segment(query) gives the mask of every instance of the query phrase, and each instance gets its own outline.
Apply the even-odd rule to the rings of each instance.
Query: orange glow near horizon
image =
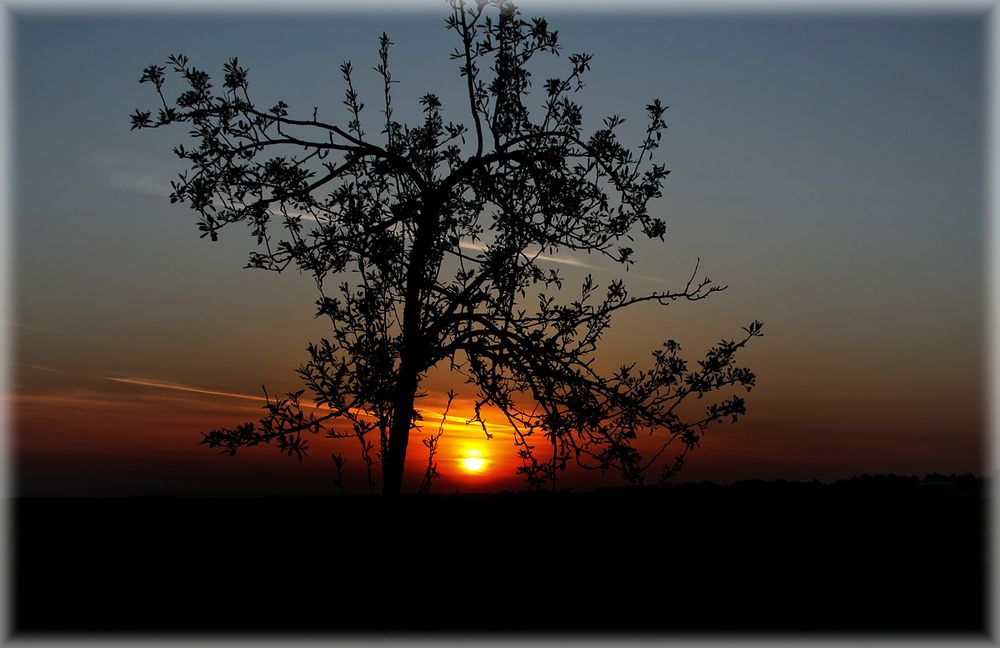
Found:
[[[350,460],[345,475],[348,493],[367,490],[356,438],[309,438],[311,449],[303,467],[268,446],[241,449],[237,461],[198,444],[206,431],[261,418],[263,398],[236,385],[203,380],[187,382],[142,375],[74,373],[39,365],[20,370],[17,389],[1,398],[9,406],[15,423],[15,453],[30,474],[64,493],[114,491],[92,489],[90,471],[117,472],[112,483],[141,484],[155,493],[188,488],[215,491],[259,488],[261,471],[280,476],[300,492],[327,491],[330,466],[324,459],[335,452]],[[851,453],[833,452],[836,425],[768,420],[757,415],[734,427],[711,432],[680,479],[722,480],[753,477],[838,478],[861,472],[966,472],[970,467],[961,458],[975,455],[980,449],[974,426],[945,454],[928,441],[933,433],[928,424],[919,432],[886,426],[878,438],[851,438]],[[442,387],[432,383],[417,403],[419,418],[406,460],[407,481],[419,484],[431,460],[440,472],[433,489],[439,492],[516,490],[527,487],[518,471],[522,464],[509,419],[497,408],[482,404],[476,421],[476,399],[461,393],[449,403]],[[623,483],[616,473],[582,472],[571,465],[560,484],[576,488]],[[636,439],[636,448],[646,456],[657,449],[658,437]],[[537,436],[539,462],[548,459],[543,435]],[[423,442],[441,432],[433,458]],[[148,478],[138,476],[146,465],[164,466]],[[301,397],[302,407],[318,407],[314,401]],[[337,421],[332,426],[342,432],[348,423]],[[760,404],[762,411],[775,406],[773,401]],[[869,416],[867,430],[880,423]],[[160,475],[178,475],[165,481],[159,485]]]
[[[213,389],[151,379],[114,380],[78,377],[47,392],[22,389],[4,397],[14,418],[16,458],[50,493],[112,493],[117,484],[151,493],[193,491],[228,492],[260,488],[262,474],[278,476],[295,492],[327,492],[330,464],[322,460],[334,451],[350,459],[346,473],[348,492],[367,492],[355,439],[310,438],[312,449],[302,465],[266,446],[242,449],[238,461],[197,445],[205,431],[261,417],[261,407],[247,394],[224,387]],[[854,455],[831,451],[832,427],[813,426],[806,429],[781,422],[751,420],[729,431],[710,434],[681,478],[721,481],[736,478],[839,478],[862,472],[931,472],[942,467],[942,453],[911,442],[912,435],[888,430],[879,440],[853,441]],[[520,464],[512,433],[501,411],[480,407],[490,439],[475,416],[474,400],[457,397],[444,417],[446,398],[433,390],[421,401],[421,420],[407,456],[408,483],[418,484],[426,469],[429,455],[419,441],[443,431],[434,460],[442,478],[432,488],[442,493],[526,488],[517,471]],[[576,488],[621,483],[616,474],[581,473],[571,466],[561,484]],[[972,456],[979,446],[971,433],[963,438],[956,454]],[[969,469],[954,456],[946,456],[945,470],[958,473]],[[641,452],[649,452],[654,439],[636,441]],[[107,483],[93,478],[99,470],[109,475]],[[162,467],[146,477],[145,465]]]

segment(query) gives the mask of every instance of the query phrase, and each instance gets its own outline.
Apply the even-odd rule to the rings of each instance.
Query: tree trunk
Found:
[[[385,455],[383,459],[383,495],[389,497],[398,497],[401,491],[409,434],[414,412],[414,402],[417,386],[417,374],[404,359],[401,364],[397,394],[394,400],[392,421]]]
[[[436,211],[425,204],[409,260],[407,271],[402,330],[402,346],[396,390],[393,405],[393,416],[385,455],[383,459],[383,496],[398,497],[401,491],[409,433],[413,418],[415,397],[421,372],[426,368],[422,364],[426,355],[420,321],[422,300],[425,292],[425,272],[439,219]]]

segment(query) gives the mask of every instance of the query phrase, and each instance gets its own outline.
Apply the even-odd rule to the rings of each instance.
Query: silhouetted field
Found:
[[[434,495],[389,502],[367,497],[291,499],[20,499],[14,503],[15,625],[19,634],[52,632],[339,633],[402,631],[574,633],[769,632],[982,632],[985,626],[985,512],[982,481],[970,478],[919,482],[912,478],[874,477],[835,483],[743,482],[732,485],[679,485],[659,491],[609,490],[583,494]]]

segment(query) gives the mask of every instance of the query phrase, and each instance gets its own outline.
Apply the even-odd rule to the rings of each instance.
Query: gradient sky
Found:
[[[666,245],[642,245],[629,284],[639,292],[683,283],[699,256],[702,271],[729,289],[704,302],[635,309],[615,322],[600,357],[606,366],[643,358],[665,338],[677,338],[693,360],[720,337],[734,337],[753,319],[763,320],[766,332],[741,358],[759,377],[748,399],[749,415],[736,425],[716,426],[689,459],[682,480],[833,479],[864,473],[981,472],[984,465],[984,20],[975,14],[743,15],[535,10],[559,29],[564,52],[589,51],[596,56],[582,96],[586,125],[618,112],[637,130],[653,96],[670,106],[661,158],[671,170],[663,199],[652,207],[669,223]],[[250,236],[233,228],[216,245],[198,237],[193,211],[167,203],[170,178],[180,169],[169,148],[185,140],[184,130],[129,132],[128,113],[154,104],[151,88],[137,83],[143,67],[178,51],[216,76],[227,57],[239,55],[262,106],[284,99],[295,110],[345,121],[338,63],[351,58],[371,120],[377,112],[376,39],[384,29],[393,40],[396,118],[413,122],[419,96],[431,90],[442,97],[448,118],[461,119],[463,83],[448,56],[456,44],[443,27],[445,6],[421,13],[85,14],[19,12],[14,19],[14,300],[6,326],[15,350],[11,394],[21,493],[30,494],[156,494],[329,493],[333,468],[323,444],[301,464],[263,447],[234,460],[197,446],[201,431],[257,417],[262,383],[273,393],[299,388],[293,370],[306,358],[305,346],[326,332],[312,310],[315,297],[309,278],[243,270]],[[500,434],[487,443],[477,431],[453,421],[441,443],[442,490],[517,488],[511,439]],[[590,271],[601,284],[617,274],[589,259],[562,268],[571,281]],[[450,376],[432,375],[424,408],[439,412]],[[470,449],[488,458],[484,476],[463,475],[457,460]],[[416,476],[426,461],[420,443],[412,440],[408,469]],[[593,477],[567,483],[577,487],[618,484]],[[455,414],[467,416],[468,393],[460,392]],[[360,461],[351,454],[347,465],[356,486]]]

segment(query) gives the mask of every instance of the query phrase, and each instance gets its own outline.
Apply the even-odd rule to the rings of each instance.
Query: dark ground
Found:
[[[22,499],[14,501],[14,623],[17,634],[114,632],[145,633],[340,633],[402,631],[659,634],[676,632],[797,633],[985,632],[985,511],[982,483],[974,478],[921,483],[914,479],[878,477],[836,483],[744,482],[730,486],[680,485],[657,492],[618,490],[586,494],[537,495],[517,494],[410,497],[394,504],[370,498],[258,499]]]

